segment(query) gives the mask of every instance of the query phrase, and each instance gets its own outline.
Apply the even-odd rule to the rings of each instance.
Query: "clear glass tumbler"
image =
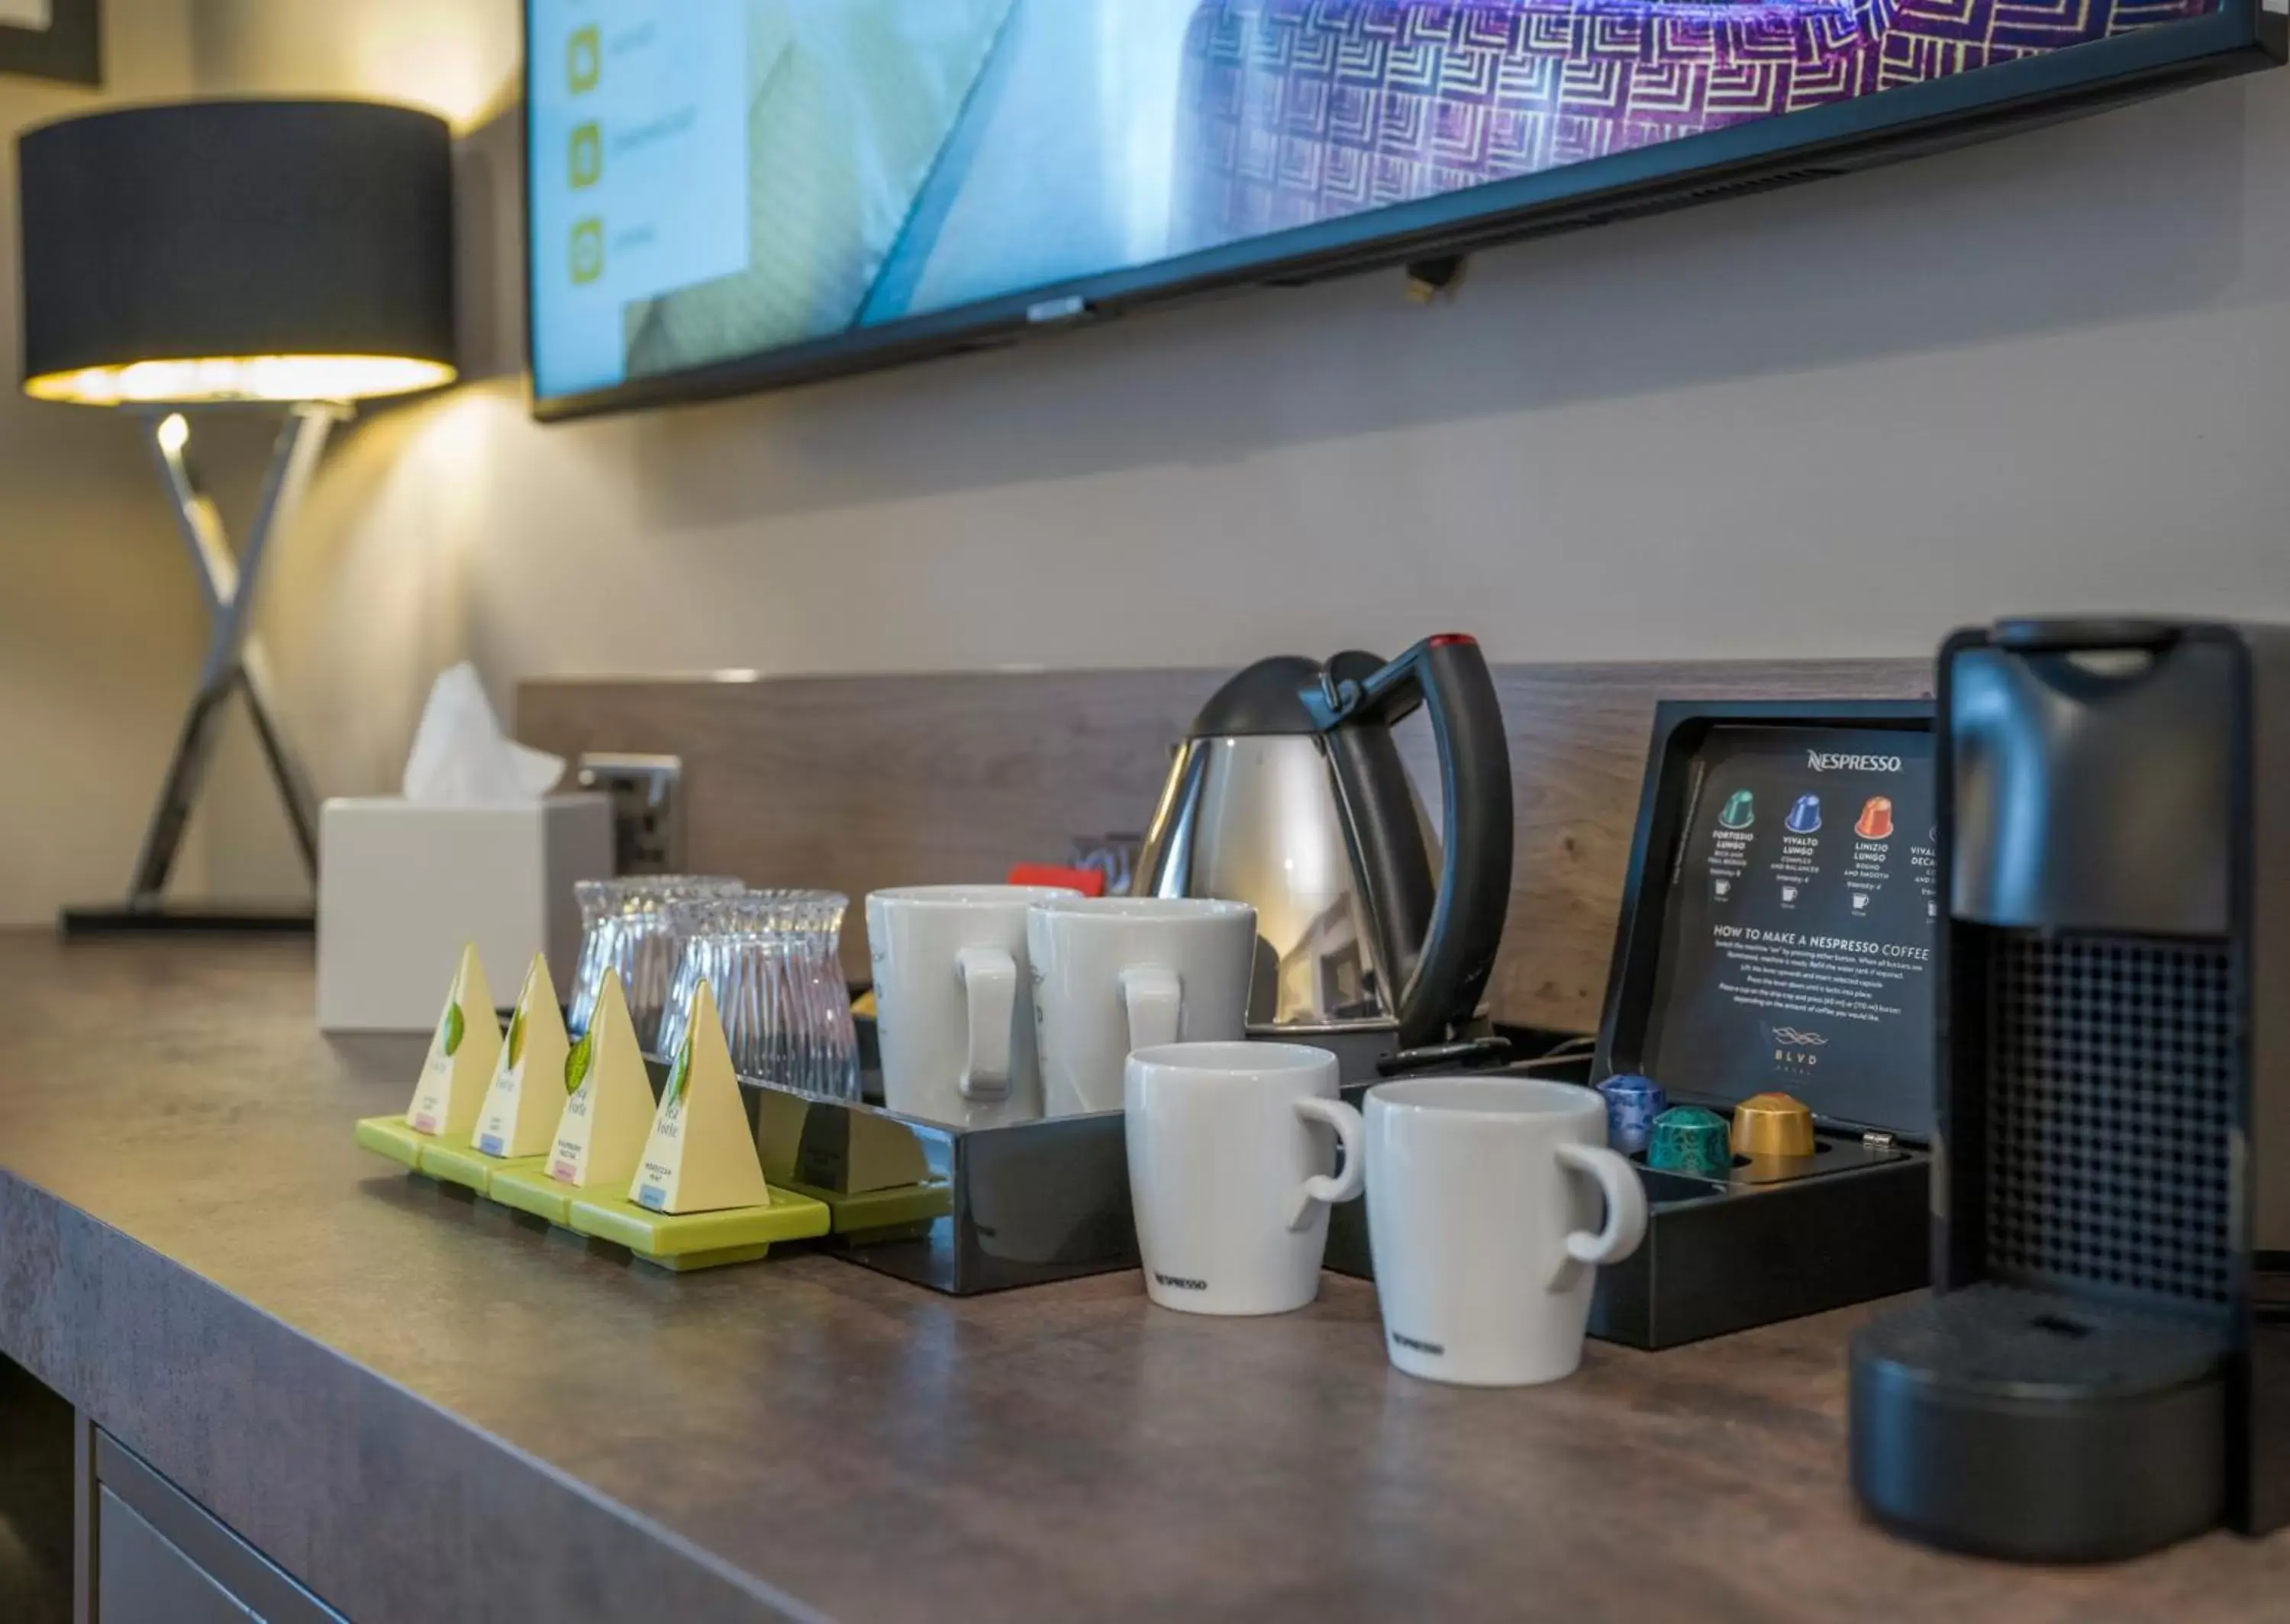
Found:
[[[575,889],[583,920],[583,938],[567,1026],[575,1039],[588,1032],[607,970],[618,970],[638,1037],[648,1052],[653,1052],[672,975],[682,951],[682,942],[672,931],[669,910],[675,902],[696,898],[736,895],[744,889],[741,881],[726,876],[648,876],[613,880],[577,882]]]
[[[857,1039],[840,961],[840,928],[849,903],[844,895],[829,892],[782,890],[680,901],[672,905],[673,928],[685,942],[661,1030],[659,1053],[673,1053],[685,1040],[693,997],[703,980],[714,993],[735,1068],[741,1075],[809,1093],[854,1100],[861,1098]]]

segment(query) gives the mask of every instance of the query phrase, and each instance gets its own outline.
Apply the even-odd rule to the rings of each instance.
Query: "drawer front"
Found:
[[[346,1624],[336,1612],[108,1434],[96,1430],[93,1452],[97,1487],[95,1560],[95,1624]]]
[[[257,1616],[106,1487],[99,1497],[98,1604],[101,1624],[246,1624]]]

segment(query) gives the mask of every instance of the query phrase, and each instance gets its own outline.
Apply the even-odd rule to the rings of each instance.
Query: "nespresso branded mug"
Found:
[[[1331,1204],[1357,1197],[1363,1185],[1361,1118],[1338,1098],[1338,1060],[1325,1050],[1278,1044],[1211,1043],[1144,1048],[1127,1057],[1124,1096],[1131,1195],[1149,1295],[1162,1307],[1208,1316],[1283,1314],[1309,1305],[1317,1294]]]
[[[1592,1090],[1526,1077],[1446,1077],[1387,1082],[1368,1091],[1365,1115],[1371,1244],[1389,1356],[1401,1372],[1435,1380],[1477,1387],[1528,1385],[1564,1379],[1580,1364],[1597,1266],[1629,1257],[1642,1239],[1648,1216],[1642,1187],[1630,1163],[1606,1147],[1606,1106]]]
[[[1044,1114],[1027,947],[1027,913],[1032,905],[1079,895],[1055,888],[981,885],[911,887],[874,892],[866,906],[885,1100],[890,1109],[925,1120],[970,1128],[1036,1119]]]
[[[1121,1109],[1125,1061],[1131,1052],[1182,1042],[1238,1041],[1244,1037],[1256,932],[1255,909],[1245,904],[1192,899],[1076,899],[1040,902],[1029,910],[1026,924],[1045,1109],[1051,1116]]]

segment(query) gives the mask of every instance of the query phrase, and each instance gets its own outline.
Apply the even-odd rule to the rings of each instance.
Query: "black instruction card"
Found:
[[[1917,730],[1743,726],[1713,728],[1691,764],[1683,834],[1671,861],[1661,964],[1645,1048],[1645,1069],[1672,1094],[1735,1100],[1770,1088],[1797,1095],[1823,1118],[1928,1136],[1933,1124],[1934,993],[1932,952],[1940,909],[1931,733]]]

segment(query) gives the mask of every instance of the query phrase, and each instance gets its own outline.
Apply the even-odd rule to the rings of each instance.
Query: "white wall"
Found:
[[[424,105],[461,126],[475,121],[515,79],[520,52],[521,0],[194,0],[194,63],[202,89],[211,93],[352,94]]]
[[[428,676],[466,647],[500,694],[532,673],[1236,663],[1272,650],[1384,646],[1460,626],[1509,659],[1898,653],[1928,649],[1951,624],[2030,607],[2290,615],[2290,491],[2280,476],[2290,404],[2290,74],[2204,89],[1939,159],[1485,256],[1453,306],[1409,307],[1394,276],[1236,300],[1032,347],[761,398],[545,429],[526,420],[519,384],[501,380],[373,420],[329,464],[268,605],[296,723],[327,789],[364,790],[390,781]],[[497,102],[516,72],[514,0],[195,0],[201,73],[209,88],[423,92],[456,112]],[[276,878],[279,844],[223,837],[212,853],[219,879]],[[383,14],[431,43],[365,60],[354,44]],[[496,124],[471,167],[504,209],[514,196]],[[478,244],[483,282],[515,288],[505,234]]]
[[[204,645],[204,620],[189,564],[176,541],[157,481],[128,423],[102,412],[28,402],[12,387],[20,372],[15,137],[26,126],[100,106],[105,100],[180,94],[190,84],[188,0],[108,0],[105,9],[107,85],[102,92],[25,77],[0,76],[0,372],[10,387],[0,388],[0,924],[47,922],[60,904],[123,900],[141,833]],[[195,889],[200,881],[195,852],[182,880]]]

